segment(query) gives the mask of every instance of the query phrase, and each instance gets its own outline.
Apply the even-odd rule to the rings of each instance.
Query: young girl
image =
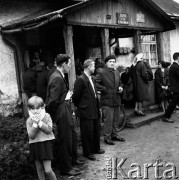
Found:
[[[168,71],[167,66],[165,62],[166,61],[159,61],[158,63],[158,67],[156,71],[155,72],[155,89],[156,97],[156,101],[160,104],[163,111],[164,113],[167,108],[169,103],[169,95],[168,86],[169,82],[168,77]]]
[[[49,114],[45,112],[44,102],[43,102],[42,98],[41,98],[37,96],[32,96],[28,101],[28,106],[29,116],[30,116],[27,120],[26,125],[29,138],[30,152],[30,160],[35,162],[36,167],[39,180],[45,180],[45,177],[44,172],[47,174],[50,180],[57,180],[56,176],[51,167],[51,161],[53,158],[52,144],[52,140],[55,139],[54,135],[52,131],[52,122],[51,118]]]

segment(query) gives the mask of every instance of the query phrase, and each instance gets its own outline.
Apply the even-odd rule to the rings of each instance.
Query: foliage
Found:
[[[37,176],[36,170],[34,164],[30,162],[29,161],[29,148],[27,132],[26,127],[26,122],[24,118],[14,117],[10,117],[4,118],[0,117],[0,180],[35,180]],[[57,149],[58,145],[57,130],[55,123],[53,125],[53,130],[54,134],[56,137],[56,141],[53,142],[54,151],[54,155],[55,159],[52,162],[52,166],[58,169]],[[79,139],[79,127],[76,127],[78,137]]]
[[[29,149],[28,140],[25,121],[23,118],[15,117],[10,117],[6,118],[1,118],[0,121],[0,137],[1,141],[0,146],[0,180],[25,180],[23,179],[30,180],[35,179],[34,175],[36,175],[36,171],[34,166],[31,162],[30,164],[28,157],[29,157]]]

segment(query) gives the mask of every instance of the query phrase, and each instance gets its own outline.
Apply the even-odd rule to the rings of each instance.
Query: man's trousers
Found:
[[[93,154],[99,151],[100,149],[100,120],[98,119],[86,119],[80,118],[80,123],[81,137],[83,152],[84,156],[87,157],[92,154]]]
[[[102,109],[102,116],[104,121],[104,125],[103,130],[104,140],[109,139],[111,139],[111,137],[118,137],[118,127],[120,123],[120,106],[111,107],[107,106],[103,106]]]

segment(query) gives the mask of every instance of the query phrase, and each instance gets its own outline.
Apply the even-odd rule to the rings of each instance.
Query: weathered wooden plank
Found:
[[[164,26],[158,17],[144,7],[135,2],[130,0],[120,1],[102,1],[102,0],[95,3],[93,3],[79,10],[68,15],[67,16],[67,21],[73,23],[79,23],[87,24],[85,23],[96,25],[94,24],[108,25],[112,25],[117,27],[121,27],[125,26],[131,28],[129,27],[134,27],[156,29],[161,30],[165,27]],[[125,25],[126,24],[116,24],[116,13],[125,13],[128,15],[129,19],[129,24]],[[139,22],[135,21],[141,16],[143,16],[144,21],[143,22],[137,21]],[[111,19],[107,18],[106,19],[106,15],[111,15]],[[80,15],[76,16],[76,12]]]
[[[138,30],[136,30],[134,34],[134,46],[136,54],[139,53],[141,53],[141,48],[140,39],[139,35],[140,37],[140,31]]]
[[[156,34],[157,50],[158,56],[158,60],[162,60],[163,54],[162,44],[161,39],[162,41],[162,35],[161,34],[163,33],[160,32]]]
[[[103,59],[110,54],[109,39],[109,29],[107,28],[103,28],[101,31],[102,45],[102,59]]]
[[[157,42],[157,46],[158,60],[162,60],[166,61],[171,62],[171,49],[169,41],[170,43],[170,36],[169,32],[165,32],[161,33],[162,32],[159,33],[158,32],[156,36],[157,40],[156,38]]]
[[[69,74],[68,72],[69,85],[69,89],[72,90],[73,90],[74,83],[76,79],[76,75],[75,64],[74,56],[73,41],[73,31],[72,26],[68,25],[65,25],[63,30],[63,34],[65,42],[65,46],[66,54],[70,56],[71,62],[71,68]]]
[[[163,59],[162,60],[170,62],[171,60],[171,43],[169,43],[170,41],[170,32],[168,31],[161,33],[163,34],[162,39],[161,39],[164,51],[163,52]]]

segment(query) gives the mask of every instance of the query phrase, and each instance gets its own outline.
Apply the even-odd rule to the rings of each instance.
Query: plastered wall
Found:
[[[177,21],[175,22],[176,26],[176,29],[171,31],[170,32],[170,37],[171,51],[171,61],[173,61],[173,55],[175,52],[179,52],[179,21]]]
[[[14,58],[14,53],[12,49],[3,41],[2,36],[0,36],[0,90],[4,93],[15,98],[18,98],[18,90],[16,74]]]

